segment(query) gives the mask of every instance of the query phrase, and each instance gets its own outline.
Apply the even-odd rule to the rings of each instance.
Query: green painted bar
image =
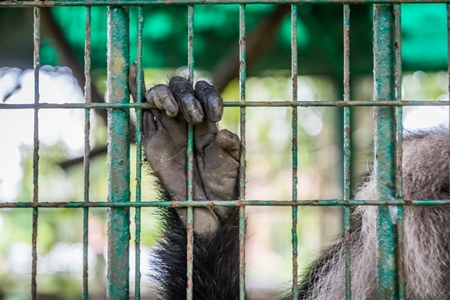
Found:
[[[395,82],[394,23],[393,4],[374,4],[374,36],[373,40],[374,66],[374,100],[386,100],[395,99]],[[377,188],[378,198],[388,202],[395,199],[395,172],[396,168],[395,145],[395,109],[388,107],[376,107],[375,112],[375,163],[374,168],[377,178]],[[396,251],[396,229],[395,224],[397,216],[395,215],[394,206],[378,206],[377,232],[377,299],[398,299]]]
[[[40,202],[36,203],[30,202],[0,202],[0,209],[11,208],[79,208],[86,207],[107,208],[111,207],[116,208],[145,207],[205,207],[222,206],[226,207],[243,206],[342,206],[346,205],[353,206],[385,206],[392,205],[401,206],[405,205],[418,206],[450,206],[450,199],[442,200],[431,199],[417,200],[409,200],[406,205],[403,200],[382,201],[384,200],[352,200],[346,201],[339,199],[307,200],[290,201],[268,200],[253,200],[215,200],[188,202],[186,201],[181,202],[175,201],[158,200],[146,202],[92,202]]]
[[[291,7],[291,70],[292,92],[292,100],[294,103],[298,101],[298,36],[297,28],[298,6],[294,4]],[[297,231],[298,217],[298,206],[292,206],[292,227],[291,231],[292,239],[292,300],[299,299],[298,270],[298,235]],[[292,110],[292,175],[292,200],[297,202],[298,194],[298,111],[297,107],[293,107]]]
[[[351,132],[350,121],[350,107],[344,107],[343,136],[343,152],[344,156],[343,163],[343,179],[344,201],[347,202],[351,199],[351,147],[350,136]],[[343,81],[344,89],[344,101],[350,101],[350,7],[346,3],[343,7],[343,26],[344,50],[343,48],[344,56],[344,83]],[[351,237],[350,233],[351,221],[351,216],[350,207],[347,205],[343,207],[343,217],[345,249],[345,277],[346,299],[349,300],[352,298],[351,294],[351,255],[350,251],[351,245]]]
[[[450,101],[425,100],[410,100],[388,101],[355,100],[348,102],[340,100],[336,101],[269,101],[256,101],[251,99],[244,102],[224,102],[224,107],[335,107],[374,106],[450,106]],[[52,103],[26,104],[12,104],[0,103],[0,109],[84,109],[88,108],[95,109],[122,108],[151,108],[149,104],[145,103],[127,103],[123,104],[113,103],[64,103],[60,104]]]
[[[112,203],[126,203],[130,201],[130,121],[128,108],[108,110],[108,201]],[[107,58],[107,83],[109,102],[116,103],[129,103],[128,75],[129,65],[129,23],[127,10],[122,7],[108,7]],[[129,223],[130,213],[127,207],[117,207],[108,209],[107,220],[108,247],[107,282],[107,299],[129,299],[129,250],[130,234]]]
[[[240,103],[246,103],[246,55],[246,27],[245,8],[245,4],[240,4],[239,11],[239,83]],[[239,296],[239,300],[245,300],[246,290],[246,280],[245,247],[246,230],[245,211],[245,207],[241,206],[239,212],[239,235],[240,255],[239,259],[240,271],[240,280],[239,285],[240,289]],[[246,179],[246,160],[245,156],[246,142],[246,111],[245,107],[240,107],[240,138],[241,144],[240,163],[239,174],[240,172],[239,185],[239,198],[241,201],[245,201]]]
[[[141,212],[140,207],[136,207],[134,220],[135,222],[135,281],[134,300],[141,300],[141,291],[140,287],[141,279],[141,272],[140,268],[141,256]],[[142,109],[137,108],[136,111],[136,132],[135,136],[136,152],[136,202],[141,202],[142,155],[142,121]],[[137,11],[137,70],[142,70],[142,43],[143,19],[142,8],[138,6]],[[143,89],[142,85],[143,81],[143,73],[138,71],[136,80],[137,82],[137,97],[136,102],[141,104],[143,96]]]
[[[182,4],[186,5],[203,4],[284,4],[293,4],[314,3],[327,4],[325,3],[346,4],[344,3],[350,4],[395,3],[449,3],[449,0],[174,0],[109,0],[98,0],[94,1],[84,0],[70,0],[48,1],[39,1],[35,2],[31,1],[19,1],[7,0],[0,3],[0,7],[41,7],[64,6],[96,6],[119,5],[133,6],[150,5],[167,5]]]
[[[39,8],[34,8],[33,13],[34,13],[33,28],[33,37],[34,47],[33,51],[34,79],[34,103],[35,105],[39,104],[40,99],[39,86],[40,59],[41,21]],[[39,136],[39,108],[35,107],[34,112],[33,153],[33,203],[39,203],[39,149],[40,145]],[[36,300],[37,294],[37,282],[36,278],[37,274],[37,259],[38,261],[37,251],[38,217],[39,213],[37,208],[33,208],[32,215],[32,254],[31,277],[31,298]]]
[[[186,300],[193,300],[193,270],[194,266],[193,262],[194,234],[194,225],[193,208],[188,206],[187,213],[187,254],[186,252],[187,260],[187,287]],[[192,203],[194,201],[193,186],[194,158],[194,127],[192,124],[188,124],[187,162],[187,201]],[[190,82],[194,82],[194,28],[194,7],[191,5],[188,6],[188,73],[189,77],[188,78]]]
[[[395,100],[402,100],[402,47],[401,24],[401,8],[400,4],[394,4],[394,24],[395,36],[394,45],[396,45],[395,50]],[[403,201],[403,178],[402,169],[403,153],[403,107],[396,107],[396,162],[397,166],[396,175],[396,200]],[[404,247],[404,223],[403,206],[398,206],[397,233],[397,244],[398,254],[397,258],[398,270],[398,283],[399,299],[405,299],[406,278],[405,276],[403,259]]]
[[[447,65],[447,71],[448,81],[447,83],[448,87],[447,91],[448,95],[448,102],[450,103],[450,52],[450,4],[446,4],[447,16]],[[449,155],[449,171],[448,169],[449,175],[449,183],[448,181],[449,187],[449,191],[450,189],[450,153]],[[448,112],[449,116],[449,121],[448,125],[450,129],[450,108]],[[450,228],[449,227],[447,232],[450,237]],[[448,212],[450,215],[450,208]]]
[[[91,100],[91,25],[91,7],[85,7],[85,26],[86,34],[85,39],[84,62],[84,66],[85,84],[84,88],[85,92],[85,102],[90,104]],[[90,179],[89,177],[90,173],[90,149],[91,151],[90,142],[90,109],[85,109],[84,124],[84,155],[83,159],[84,181],[83,183],[84,187],[84,201],[89,203]],[[87,300],[89,295],[88,290],[88,257],[89,217],[89,208],[85,207],[83,210],[83,277],[82,296],[82,300]]]

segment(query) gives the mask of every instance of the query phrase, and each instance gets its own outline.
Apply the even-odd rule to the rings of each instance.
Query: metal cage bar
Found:
[[[142,119],[142,109],[136,108],[136,130],[135,138],[136,150],[136,197],[135,201],[138,203],[141,202],[141,188],[142,166],[142,122],[138,121]],[[139,300],[141,297],[141,291],[140,287],[141,279],[141,271],[140,267],[141,257],[141,247],[140,243],[141,231],[141,212],[140,207],[136,207],[135,212],[135,284],[134,299]],[[136,79],[137,83],[137,99],[134,100],[139,104],[142,102],[143,94],[143,73],[139,70],[142,70],[142,44],[143,18],[142,7],[137,7],[137,70],[138,70]]]
[[[40,20],[40,8],[34,8],[33,34],[34,44],[34,105],[38,104],[40,99],[39,88],[40,56],[40,37],[41,33]],[[39,109],[37,106],[34,110],[34,122],[33,145],[33,203],[35,204],[39,203],[39,144],[40,146],[39,137]],[[37,272],[37,251],[38,209],[36,206],[32,211],[32,259],[31,282],[31,298],[36,300],[37,292],[37,284],[36,280]]]
[[[86,32],[85,37],[84,61],[85,91],[85,103],[91,103],[91,24],[91,7],[85,7],[85,28]],[[84,180],[83,184],[84,186],[84,202],[89,202],[90,180],[89,181],[90,167],[90,124],[90,109],[85,109],[84,136],[84,156],[83,160]],[[82,300],[88,300],[88,255],[89,213],[89,208],[86,206],[83,210],[83,275]]]
[[[298,45],[297,47],[298,39],[297,25],[298,11],[298,6],[294,3],[291,7],[291,70],[292,92],[292,100],[294,103],[298,101]],[[299,295],[298,276],[298,235],[297,231],[298,217],[298,206],[292,206],[292,230],[291,228],[292,242],[292,299],[298,299]],[[298,196],[298,110],[295,105],[292,109],[292,186],[292,200],[297,202]]]
[[[448,83],[447,81],[448,88],[447,86],[448,97],[448,101],[450,104],[450,3],[446,5],[447,19],[447,77]],[[449,154],[449,191],[450,189],[450,152]],[[450,129],[450,109],[449,107],[448,114],[449,120],[448,125]],[[449,237],[450,235],[450,229],[449,227],[448,231]],[[450,130],[449,132],[449,137],[450,135]],[[450,214],[450,209],[449,212]]]
[[[374,61],[374,100],[391,100],[395,98],[395,91],[394,80],[395,76],[394,67],[395,62],[394,41],[394,17],[392,4],[374,4],[374,30],[373,45]],[[375,161],[374,168],[377,178],[377,188],[378,199],[388,203],[395,199],[395,172],[396,168],[395,153],[395,110],[390,107],[376,107],[375,112]],[[397,215],[397,208],[393,206],[378,206],[377,231],[377,297],[381,299],[398,299],[398,288],[396,284],[397,277],[396,246],[396,233],[395,226]]]
[[[348,102],[340,100],[336,101],[329,100],[325,101],[270,101],[253,101],[251,98],[244,102],[232,101],[223,103],[225,107],[361,107],[379,107],[383,106],[388,107],[396,106],[400,107],[407,106],[450,106],[449,101],[416,100],[384,100],[380,101],[366,100],[353,100]],[[146,109],[152,107],[147,103],[140,104],[136,103],[127,103],[123,104],[113,103],[64,103],[60,104],[52,103],[24,104],[14,104],[0,103],[0,109],[88,109],[129,108],[139,108]]]
[[[384,200],[369,200],[371,199],[345,201],[341,199],[323,199],[292,201],[280,201],[275,199],[267,200],[257,200],[249,199],[244,201],[238,200],[237,201],[229,200],[196,201],[192,203],[185,201],[170,201],[158,200],[150,202],[131,202],[127,203],[115,202],[81,202],[47,202],[41,201],[37,203],[29,202],[6,202],[0,203],[0,209],[9,208],[20,208],[24,209],[31,208],[80,208],[85,207],[94,208],[120,208],[143,207],[209,207],[216,206],[233,207],[256,206],[309,206],[313,207],[334,206],[339,206],[343,207],[344,205],[353,206],[423,206],[450,205],[450,199],[442,200],[431,199],[415,200],[411,200],[406,203],[402,200],[394,200],[390,201]]]
[[[395,65],[394,74],[395,100],[402,100],[402,57],[401,52],[402,50],[401,22],[401,4],[393,4],[394,20],[394,43]],[[403,107],[396,107],[396,159],[396,192],[396,199],[402,201],[403,201],[403,176],[402,172],[403,154]],[[397,256],[398,278],[398,287],[399,299],[405,299],[405,294],[406,280],[404,272],[404,265],[403,261],[404,255],[404,221],[403,206],[398,206],[397,225]]]
[[[194,212],[192,207],[188,207],[187,212],[187,288],[187,292],[186,296],[187,300],[193,300],[193,270],[194,266],[193,262],[194,234]],[[194,148],[194,127],[192,124],[188,124],[187,162],[187,202],[194,203],[193,184],[193,180]],[[189,4],[188,9],[188,78],[190,82],[194,82],[194,6]]]
[[[240,103],[246,103],[246,38],[245,4],[240,4],[239,9],[239,85]],[[240,138],[241,144],[239,176],[239,201],[245,201],[246,179],[246,158],[245,154],[246,144],[246,111],[245,107],[240,107]],[[240,273],[240,278],[239,285],[240,289],[239,296],[241,300],[245,300],[246,291],[245,257],[245,244],[246,230],[245,211],[245,207],[241,206],[239,212],[239,241],[240,255],[239,259]]]
[[[171,201],[156,199],[155,201],[143,202],[106,202],[102,201],[80,202],[49,202],[41,201],[37,203],[29,202],[4,202],[0,203],[0,209],[7,208],[20,208],[24,209],[31,208],[80,208],[84,207],[109,208],[153,207],[210,207],[215,206],[234,207],[257,206],[309,206],[313,207],[332,206],[342,206],[346,205],[351,206],[422,206],[450,205],[450,199],[440,200],[432,199],[410,200],[406,203],[402,200],[373,200],[369,199],[345,201],[341,199],[321,199],[294,201],[280,201],[275,199],[267,200],[257,200],[251,199],[245,200],[219,200],[197,201],[193,203],[185,201]]]
[[[343,167],[344,167],[343,174],[344,185],[343,189],[344,193],[344,202],[348,202],[351,197],[351,140],[350,107],[344,107],[343,136],[343,152],[344,156]],[[344,57],[344,83],[344,101],[350,101],[350,21],[350,8],[348,4],[343,4],[343,31],[344,47],[343,51]],[[346,299],[351,299],[351,255],[350,251],[351,245],[351,235],[350,231],[351,221],[351,214],[349,205],[345,205],[343,208],[343,215],[345,250],[345,279]]]
[[[113,203],[130,203],[130,134],[129,130],[130,124],[129,109],[111,109],[108,114],[108,202]],[[107,83],[109,102],[114,103],[129,103],[128,77],[129,61],[129,32],[128,11],[122,7],[108,7],[108,23],[107,60]],[[128,299],[129,295],[129,247],[130,237],[129,220],[130,216],[129,207],[109,208],[107,222],[108,244],[107,285],[107,299]]]
[[[64,6],[97,6],[120,5],[132,6],[153,5],[170,5],[175,3],[165,0],[94,0],[67,0],[45,1],[39,1],[33,2],[33,0],[21,1],[8,0],[0,3],[0,7],[41,7]],[[278,4],[281,2],[284,4],[298,4],[302,3],[327,4],[333,3],[338,4],[348,3],[349,4],[362,4],[362,0],[281,0],[265,0],[263,4]],[[177,0],[176,4],[192,5],[197,4],[261,4],[261,0]],[[416,3],[420,4],[427,3],[449,3],[449,0],[369,0],[365,0],[363,4],[371,4],[376,3],[385,4],[400,3],[398,4],[411,3]]]

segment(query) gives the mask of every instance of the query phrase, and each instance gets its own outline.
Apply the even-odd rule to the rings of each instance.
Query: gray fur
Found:
[[[450,299],[449,274],[449,244],[450,209],[444,206],[422,207],[405,206],[404,213],[404,264],[406,280],[406,299]],[[405,136],[403,147],[403,191],[405,200],[432,199],[449,199],[449,130],[445,128],[436,128],[425,132],[411,133]],[[353,216],[361,219],[362,226],[360,232],[354,233],[352,237],[351,255],[352,299],[376,299],[376,229],[377,207],[364,206],[356,209]],[[317,276],[318,280],[308,292],[307,299],[345,299],[345,273],[344,250],[341,246],[333,258],[325,262],[325,267],[319,268]],[[367,182],[356,192],[355,199],[377,199],[376,186],[376,177],[373,173]]]

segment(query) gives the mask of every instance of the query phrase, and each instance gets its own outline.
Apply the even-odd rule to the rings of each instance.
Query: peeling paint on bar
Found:
[[[126,203],[130,201],[130,134],[129,130],[130,124],[129,111],[125,108],[113,109],[108,111],[108,201],[112,203]],[[130,214],[128,206],[123,207],[112,207],[108,210],[107,219],[108,247],[107,279],[107,298],[110,300],[129,299],[129,253],[130,231],[129,224]],[[128,78],[129,64],[129,23],[127,10],[122,7],[108,7],[107,78],[108,93],[110,102],[120,104],[129,102]]]
[[[374,68],[374,100],[380,100],[395,99],[395,82],[394,23],[393,4],[374,4],[374,34],[373,38]],[[391,107],[376,107],[375,112],[375,134],[374,138],[375,146],[374,170],[377,177],[377,192],[379,199],[390,199],[395,200],[395,172],[396,168],[395,145],[395,110]],[[378,206],[377,229],[377,299],[398,299],[398,280],[396,256],[396,229],[387,206]]]
[[[279,3],[288,4],[317,3],[325,4],[327,3],[344,4],[366,4],[377,3],[381,4],[392,3],[419,3],[449,3],[449,0],[129,0],[98,0],[94,1],[82,0],[71,0],[49,1],[25,1],[7,0],[0,3],[0,7],[41,7],[64,6],[96,6],[119,5],[133,6],[150,5],[167,5],[182,4],[186,5],[203,4],[281,4]]]
[[[85,7],[85,26],[86,32],[85,37],[84,64],[85,86],[85,103],[91,103],[91,7]],[[83,162],[84,176],[83,180],[84,188],[84,201],[89,202],[90,179],[89,181],[90,167],[90,109],[85,109],[84,136],[84,153]],[[89,295],[88,282],[88,247],[89,225],[89,210],[86,206],[83,210],[83,277],[82,296],[82,300],[87,300]]]
[[[188,207],[187,212],[187,254],[186,252],[187,260],[187,287],[186,300],[193,300],[193,279],[194,265],[193,261],[194,259],[193,255],[194,249],[194,224],[193,211],[192,207]],[[192,203],[194,200],[193,188],[194,162],[194,127],[192,124],[188,124],[187,151],[187,178],[186,176],[187,184],[187,201]],[[193,83],[194,81],[194,8],[191,4],[188,8],[188,62],[189,81]]]
[[[343,107],[366,106],[446,106],[450,106],[450,101],[422,100],[404,100],[382,101],[374,101],[356,100],[348,102],[340,100],[336,101],[272,101],[274,102],[248,100],[244,102],[224,102],[224,107]],[[52,103],[24,104],[12,104],[0,103],[0,109],[88,109],[131,108],[140,108],[144,109],[151,108],[150,104],[146,103],[126,103],[122,104],[114,103],[64,103],[60,104]]]
[[[348,203],[351,198],[351,143],[350,112],[350,107],[344,107],[343,136],[343,152],[344,156],[343,163],[343,181],[344,201]],[[350,101],[350,21],[350,8],[347,4],[343,6],[343,31],[344,47],[343,51],[344,55],[344,83],[344,101]],[[351,247],[351,234],[350,230],[351,224],[351,216],[350,207],[347,205],[343,207],[343,220],[344,230],[345,252],[345,294],[347,300],[351,300],[351,255],[350,251]]]
[[[351,200],[345,201],[341,199],[317,199],[313,200],[284,201],[274,200],[219,200],[197,201],[190,202],[186,201],[174,201],[158,200],[146,202],[92,202],[40,202],[36,203],[32,202],[0,202],[0,209],[11,208],[79,208],[84,207],[107,208],[111,207],[116,208],[147,207],[207,207],[222,206],[226,207],[235,206],[342,206],[346,205],[353,206],[382,206],[395,205],[402,206],[406,205],[419,206],[450,206],[450,199],[442,200],[431,199],[415,200],[410,200],[406,199],[402,200]]]
[[[34,122],[33,145],[33,203],[37,204],[39,201],[39,148],[40,144],[39,137],[39,109],[37,106],[40,100],[39,87],[40,57],[40,38],[41,34],[40,17],[40,9],[35,7],[34,12],[33,36],[34,46],[33,54],[34,64],[34,102],[35,106],[34,111]],[[37,207],[32,210],[32,255],[31,278],[31,298],[34,300],[37,296],[37,283],[36,279],[37,273],[37,245],[38,223],[38,210]]]
[[[298,34],[297,29],[298,7],[294,3],[291,7],[291,70],[292,92],[292,100],[295,104],[298,100]],[[292,299],[294,300],[299,298],[298,271],[298,235],[297,231],[298,217],[298,206],[292,206],[292,230],[291,228],[292,239],[291,243],[292,249]],[[294,106],[292,109],[292,182],[292,200],[297,202],[298,194],[298,115],[298,109]]]
[[[245,104],[246,102],[246,54],[246,29],[245,4],[240,4],[239,13],[239,85],[240,103]],[[241,144],[239,176],[239,200],[244,201],[246,192],[246,158],[245,154],[246,144],[246,111],[245,106],[241,106],[240,111],[240,140]],[[239,289],[240,287],[239,296],[239,300],[245,300],[246,291],[245,284],[245,272],[246,268],[245,263],[245,245],[246,231],[245,210],[245,206],[241,206],[239,212],[239,242],[240,254],[239,258],[240,274]]]
[[[394,29],[395,33],[394,40],[395,64],[395,100],[402,100],[402,53],[401,18],[401,8],[400,4],[395,4],[393,8],[394,10]],[[396,107],[396,162],[397,166],[396,173],[396,200],[403,201],[403,174],[402,170],[403,154],[403,107]],[[398,206],[397,221],[397,254],[398,276],[398,285],[399,299],[405,299],[406,280],[403,260],[404,258],[404,223],[403,206]]]
[[[447,76],[448,76],[450,76],[450,4],[446,4],[447,22],[447,29],[446,27],[447,33]],[[450,102],[450,78],[448,77],[447,85],[448,99],[449,104]],[[450,129],[450,110],[449,108],[448,113],[449,120],[447,124],[448,125]],[[449,155],[448,159],[449,163],[449,167],[448,171],[450,175],[450,152]],[[450,228],[447,228],[447,234],[450,235]],[[448,186],[450,190],[450,176],[449,177]],[[450,213],[450,208],[448,211],[449,215]],[[450,138],[450,131],[449,133],[448,132]]]
[[[134,296],[135,300],[141,300],[141,271],[140,267],[141,263],[141,244],[140,246],[141,238],[141,212],[140,207],[136,207],[134,220],[135,222],[135,285]],[[142,155],[142,121],[142,109],[136,109],[136,121],[136,132],[135,136],[136,152],[136,197],[135,201],[139,203],[141,200]],[[142,70],[142,44],[143,22],[143,17],[142,8],[138,6],[137,11],[137,70]],[[137,86],[137,103],[141,103],[143,96],[143,73],[138,71],[136,80]]]

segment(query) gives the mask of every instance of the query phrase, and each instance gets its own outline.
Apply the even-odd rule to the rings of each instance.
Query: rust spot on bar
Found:
[[[187,261],[188,265],[189,263],[193,264],[193,255],[194,249],[193,251],[194,245],[194,232],[193,223],[188,223],[187,226]],[[186,290],[187,288],[187,293],[189,293],[188,291],[193,289],[193,281],[192,274],[187,274],[187,285]]]

